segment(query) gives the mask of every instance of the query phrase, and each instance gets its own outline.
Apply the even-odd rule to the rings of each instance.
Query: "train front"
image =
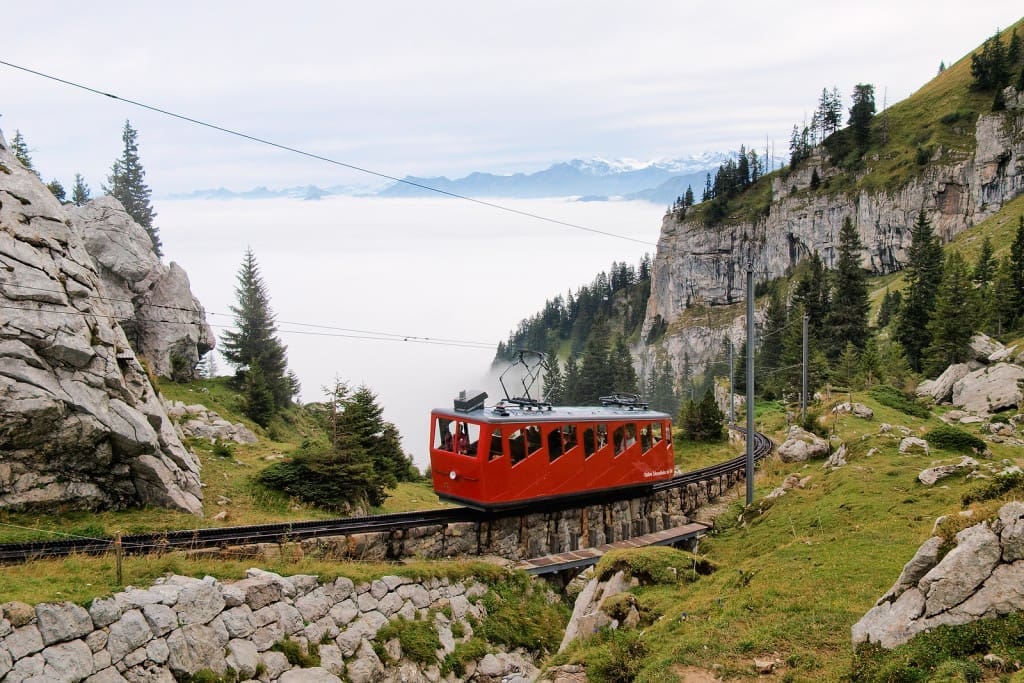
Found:
[[[479,455],[481,434],[480,421],[487,395],[484,391],[462,391],[454,401],[453,409],[436,409],[431,412],[430,460],[433,489],[441,499],[468,505],[478,505],[483,499],[483,490],[481,462]]]

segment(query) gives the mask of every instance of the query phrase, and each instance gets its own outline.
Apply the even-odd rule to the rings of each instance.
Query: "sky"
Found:
[[[847,100],[856,82],[874,83],[879,106],[900,100],[993,33],[1020,18],[1020,7],[1007,0],[946,1],[861,0],[855,4],[812,1],[642,2],[521,0],[511,3],[447,0],[433,2],[193,1],[146,3],[99,0],[86,3],[57,0],[46,3],[5,3],[1,61],[391,176],[531,172],[573,158],[652,160],[770,144],[784,157],[792,125],[810,117],[822,88],[838,86]],[[9,140],[17,128],[27,138],[37,170],[69,187],[76,171],[98,192],[122,146],[120,135],[126,118],[137,128],[140,153],[154,197],[220,185],[235,190],[315,184],[379,185],[380,179],[203,128],[0,64],[0,126]]]

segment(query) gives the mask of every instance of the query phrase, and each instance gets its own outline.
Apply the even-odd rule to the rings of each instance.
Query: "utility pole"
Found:
[[[752,259],[748,259],[746,274],[747,322],[746,395],[746,464],[745,470],[746,486],[746,502],[748,506],[752,504],[754,495],[754,351],[754,299],[753,268]]]
[[[729,387],[730,405],[729,420],[730,424],[735,424],[734,378],[734,346],[731,338],[727,338],[729,349]]]
[[[804,314],[802,324],[802,376],[801,409],[801,418],[802,422],[806,421],[807,413],[808,373],[808,358],[809,354],[808,343],[808,328],[809,316]]]

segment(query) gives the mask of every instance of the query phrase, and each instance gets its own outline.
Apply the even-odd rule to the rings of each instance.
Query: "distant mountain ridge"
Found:
[[[312,200],[334,195],[394,197],[419,197],[436,195],[430,188],[448,193],[474,197],[539,198],[577,196],[589,201],[603,201],[613,198],[640,200],[670,204],[690,186],[700,196],[708,172],[714,175],[720,165],[735,154],[719,152],[707,152],[683,158],[642,162],[633,160],[578,159],[554,164],[542,171],[504,175],[481,172],[475,172],[460,178],[408,176],[381,189],[338,185],[324,188],[314,185],[275,189],[260,186],[247,191],[234,191],[221,187],[169,195],[170,199],[240,199],[289,198]]]

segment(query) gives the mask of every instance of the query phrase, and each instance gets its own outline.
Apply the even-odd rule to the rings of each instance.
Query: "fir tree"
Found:
[[[1012,320],[1014,324],[1024,318],[1024,213],[1019,218],[1014,240],[1011,245],[1009,263],[1015,296],[1015,300],[1011,305]]]
[[[896,328],[895,336],[903,346],[909,366],[916,371],[921,371],[924,350],[931,342],[928,326],[934,307],[935,295],[942,278],[942,248],[938,238],[933,234],[930,222],[922,208],[912,229],[910,246],[908,250],[908,261],[904,270],[907,287]]]
[[[47,188],[61,203],[64,203],[66,199],[66,192],[64,186],[57,180],[55,179],[45,184]]]
[[[766,390],[772,397],[778,394],[778,382],[774,381],[774,372],[781,366],[780,359],[782,351],[782,336],[787,323],[787,311],[782,294],[779,287],[773,287],[765,310],[755,365],[755,369],[759,376],[755,379],[755,383],[761,387],[761,393],[767,397]],[[745,355],[743,361],[745,373]],[[743,385],[745,391],[745,375]]]
[[[973,333],[972,292],[967,264],[958,251],[952,251],[947,257],[942,279],[935,297],[934,313],[927,326],[931,342],[924,352],[923,368],[930,376],[936,376],[952,364],[963,362],[968,358],[968,343]]]
[[[226,361],[236,368],[236,377],[241,380],[247,391],[253,391],[254,405],[259,406],[260,419],[250,414],[253,419],[263,425],[269,418],[263,406],[265,400],[262,394],[264,388],[271,394],[271,415],[289,404],[295,388],[287,373],[286,348],[276,337],[277,332],[268,292],[251,249],[247,249],[238,276],[235,292],[238,305],[230,308],[235,317],[236,330],[227,330],[222,337],[222,353]],[[255,369],[259,373],[255,379],[248,379]]]
[[[971,88],[981,91],[1000,89],[1007,84],[1010,72],[1010,66],[1005,47],[1001,41],[998,29],[994,35],[985,41],[980,52],[971,54],[971,73],[974,79]]]
[[[613,391],[634,394],[639,393],[638,379],[633,365],[633,361],[625,337],[620,334],[612,348],[609,358],[612,374],[611,384]]]
[[[880,329],[885,328],[892,321],[898,317],[902,301],[902,292],[899,290],[892,292],[886,288],[879,310],[876,321],[876,326]]]
[[[108,179],[109,187],[104,187],[105,192],[119,200],[133,220],[146,230],[152,242],[154,251],[158,257],[162,257],[162,246],[158,229],[153,222],[156,215],[150,203],[151,191],[145,182],[145,173],[139,157],[137,141],[137,132],[127,119],[121,136],[124,146],[121,157],[114,162]]]
[[[870,123],[876,111],[875,105],[874,86],[869,84],[857,84],[854,89],[850,111],[849,126],[850,124],[855,144],[861,153],[867,150],[870,143]]]
[[[714,391],[707,391],[699,401],[691,399],[684,402],[679,415],[680,426],[688,439],[700,442],[709,442],[720,441],[723,437],[723,425],[725,417],[715,401]]]
[[[549,352],[547,356],[547,361],[548,369],[544,376],[543,391],[547,401],[554,405],[560,405],[563,403],[564,389],[564,380],[556,353]]]
[[[397,428],[393,424],[383,419],[383,411],[377,402],[377,397],[367,386],[361,386],[355,393],[343,401],[341,416],[339,420],[339,431],[350,435],[359,448],[369,455],[375,471],[385,488],[394,488],[398,481],[409,481],[415,478],[411,476],[412,468],[411,461],[402,450]]]
[[[71,197],[71,202],[77,206],[81,206],[91,198],[90,190],[89,186],[85,183],[84,179],[81,174],[77,173],[76,172]]]
[[[988,308],[985,312],[986,319],[995,333],[999,335],[1013,328],[1017,318],[1018,295],[1015,285],[1013,268],[1010,257],[1005,257],[999,261],[988,301]]]
[[[580,402],[586,405],[596,405],[600,397],[610,394],[616,390],[613,384],[614,379],[609,361],[609,343],[606,325],[603,320],[595,324],[585,349],[580,370],[580,393],[579,398]]]
[[[38,177],[40,175],[35,168],[31,159],[30,151],[26,142],[20,130],[16,129],[15,134],[11,142],[11,150],[20,163],[28,170]]]
[[[800,305],[808,316],[809,337],[816,344],[820,344],[824,337],[824,325],[829,314],[830,302],[830,290],[825,268],[819,253],[815,252],[801,264],[800,272],[794,285],[791,306]]]
[[[675,381],[673,369],[670,362],[666,356],[662,355],[660,359],[654,362],[648,385],[647,395],[652,409],[675,415],[679,407],[679,397],[675,389]]]
[[[852,342],[847,341],[837,359],[835,372],[837,381],[842,385],[852,390],[860,388],[858,381],[858,374],[860,367],[860,358],[857,349]]]
[[[579,365],[575,355],[570,355],[566,362],[563,400],[566,405],[576,405],[581,403],[581,382]]]
[[[828,317],[826,322],[830,343],[826,348],[826,354],[833,358],[837,357],[845,342],[851,342],[855,348],[862,348],[869,334],[868,317],[870,306],[867,289],[866,275],[860,266],[860,255],[863,245],[851,219],[847,217],[844,221],[839,236],[839,256],[837,262]]]

